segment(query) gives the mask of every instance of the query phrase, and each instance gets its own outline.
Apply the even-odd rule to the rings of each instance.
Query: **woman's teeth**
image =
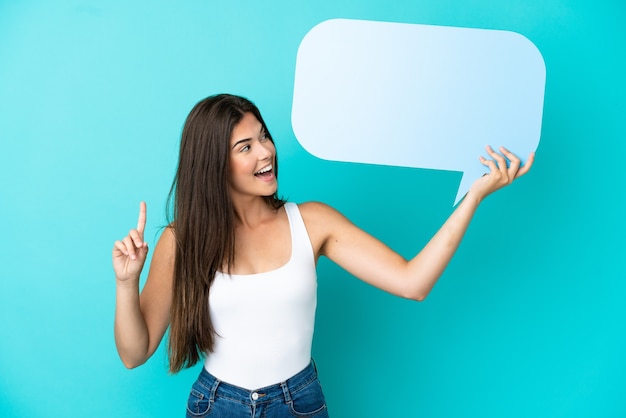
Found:
[[[262,169],[255,173],[255,175],[258,175],[266,173],[272,170],[272,165],[271,165]]]

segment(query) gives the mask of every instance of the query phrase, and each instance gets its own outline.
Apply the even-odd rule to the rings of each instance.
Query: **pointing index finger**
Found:
[[[147,213],[147,208],[146,204],[143,200],[140,204],[139,218],[138,219],[137,230],[140,234],[143,240],[143,236],[146,223]]]

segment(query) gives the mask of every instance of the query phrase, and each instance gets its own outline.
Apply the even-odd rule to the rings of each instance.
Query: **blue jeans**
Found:
[[[198,378],[192,387],[187,405],[187,418],[209,417],[224,418],[280,418],[307,417],[328,418],[327,407],[314,363],[312,362],[302,371],[285,381],[271,386],[252,391],[220,381],[209,373],[203,368]]]

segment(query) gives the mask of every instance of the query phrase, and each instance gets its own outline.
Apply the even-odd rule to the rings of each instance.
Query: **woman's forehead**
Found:
[[[242,119],[234,128],[231,137],[231,145],[239,141],[252,138],[256,136],[262,132],[263,128],[262,124],[256,117],[256,116],[249,112],[247,112]]]

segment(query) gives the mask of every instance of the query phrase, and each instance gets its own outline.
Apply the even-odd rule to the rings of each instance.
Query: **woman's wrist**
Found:
[[[120,278],[116,276],[116,287],[123,289],[138,289],[139,280],[139,276],[135,277],[120,279]]]
[[[467,203],[471,204],[477,207],[483,201],[486,196],[482,195],[474,190],[470,189],[464,198],[463,201],[467,201]]]

